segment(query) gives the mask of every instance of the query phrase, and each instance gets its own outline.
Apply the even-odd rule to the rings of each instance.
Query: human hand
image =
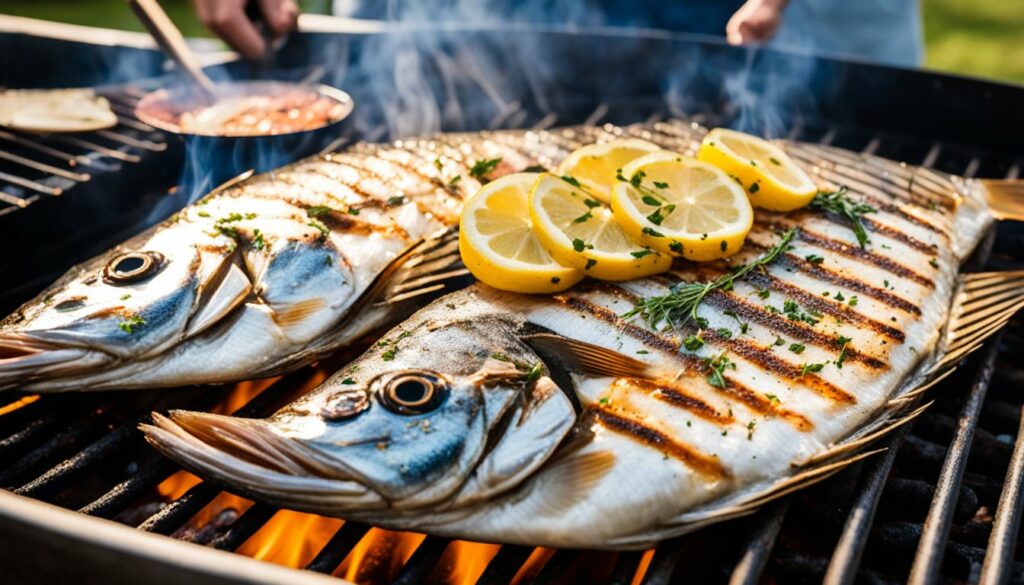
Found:
[[[249,19],[245,11],[247,0],[195,0],[196,11],[201,22],[211,31],[248,59],[260,59],[266,51],[266,42],[256,27],[255,23]],[[298,14],[298,7],[295,0],[258,0],[258,5],[267,28],[274,37],[282,36],[295,28]]]
[[[726,28],[726,39],[729,44],[737,45],[754,42],[766,42],[773,37],[781,21],[782,12],[789,0],[747,0],[728,21]]]

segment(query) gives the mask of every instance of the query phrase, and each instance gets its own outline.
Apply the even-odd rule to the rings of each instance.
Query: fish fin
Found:
[[[856,439],[844,441],[794,464],[795,467],[802,467],[811,466],[834,458],[845,453],[848,453],[877,440],[894,430],[914,419],[925,411],[933,402],[929,402],[920,406],[903,416],[887,423],[879,428],[874,428],[866,433],[859,433]]]
[[[1024,270],[966,274],[960,278],[959,289],[954,301],[952,311],[953,317],[944,339],[942,353],[932,370],[940,370],[958,362],[981,346],[985,340],[1004,326],[1014,314],[1024,307]]]
[[[592,375],[631,378],[650,378],[650,365],[642,361],[607,348],[559,335],[541,333],[526,336],[522,339],[529,345],[540,352],[556,357],[572,369]]]
[[[388,265],[375,280],[367,292],[365,298],[379,305],[388,305],[440,290],[447,286],[448,281],[464,276],[469,272],[462,266],[458,248],[458,229],[446,229],[440,233],[430,236],[411,246]]]
[[[980,181],[983,186],[990,213],[998,220],[1007,220],[1024,221],[1024,181],[1018,179],[1014,180],[1004,180],[984,179]]]
[[[612,451],[602,450],[601,451],[577,452],[548,463],[543,470],[547,490],[542,504],[537,505],[545,509],[535,511],[542,514],[559,514],[586,498],[589,493],[612,468],[616,458]]]

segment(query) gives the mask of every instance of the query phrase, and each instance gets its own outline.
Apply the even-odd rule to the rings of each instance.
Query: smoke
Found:
[[[729,47],[719,38],[641,29],[608,29],[609,16],[588,0],[526,0],[522,2],[463,0],[361,2],[359,15],[386,19],[382,32],[363,34],[302,34],[291,51],[295,62],[320,64],[320,81],[352,93],[357,109],[336,134],[296,143],[191,139],[188,143],[188,161],[181,188],[190,203],[216,185],[248,169],[267,170],[318,150],[332,139],[382,141],[439,132],[611,121],[617,125],[641,121],[655,114],[688,117],[696,113],[715,112],[717,117],[706,120],[769,136],[785,135],[797,119],[816,113],[814,94],[816,60],[810,56],[762,49]]]

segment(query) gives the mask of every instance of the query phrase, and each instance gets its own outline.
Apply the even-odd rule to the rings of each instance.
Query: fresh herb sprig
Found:
[[[869,205],[858,202],[848,196],[848,187],[840,186],[838,190],[833,192],[819,192],[809,204],[810,208],[818,211],[834,213],[844,218],[849,222],[861,248],[865,248],[870,241],[862,219],[863,214],[877,212],[875,208]]]
[[[653,328],[657,328],[663,321],[673,327],[677,327],[691,320],[699,323],[703,320],[697,316],[697,309],[709,293],[714,290],[731,288],[734,282],[744,277],[752,271],[773,262],[777,256],[787,249],[798,229],[794,228],[782,234],[780,241],[763,255],[751,262],[738,268],[732,272],[709,282],[680,283],[673,286],[668,294],[643,298],[639,300],[635,307],[622,316],[627,318],[638,314]]]

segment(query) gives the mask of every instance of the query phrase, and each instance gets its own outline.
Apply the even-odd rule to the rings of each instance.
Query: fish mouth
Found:
[[[240,493],[250,493],[277,504],[324,513],[381,508],[387,506],[384,499],[352,475],[334,465],[329,466],[299,442],[276,434],[266,420],[241,418],[188,411],[171,411],[168,416],[153,413],[153,424],[143,424],[139,427],[148,442],[164,455],[203,477],[211,479]]]
[[[65,346],[42,340],[26,334],[13,332],[2,332],[0,336],[0,390],[9,389],[23,384],[30,389],[34,382],[79,373],[93,371],[110,362],[114,359],[105,353],[86,348]]]

